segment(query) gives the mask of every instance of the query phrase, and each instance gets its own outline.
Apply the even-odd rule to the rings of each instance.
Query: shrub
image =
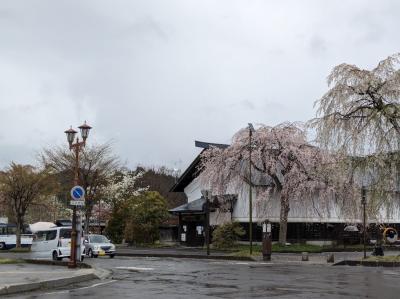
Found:
[[[168,218],[168,213],[167,204],[164,198],[156,191],[148,191],[132,199],[126,224],[124,234],[126,242],[133,244],[151,244],[159,239],[159,225]]]
[[[245,232],[238,222],[229,222],[231,223],[226,223],[216,228],[213,233],[213,246],[218,249],[228,249],[233,247],[238,239],[245,234]]]

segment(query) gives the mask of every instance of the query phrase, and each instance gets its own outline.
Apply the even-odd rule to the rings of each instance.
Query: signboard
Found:
[[[85,201],[82,200],[82,201],[75,200],[71,200],[70,203],[70,205],[75,206],[83,206],[85,205]]]
[[[84,198],[85,194],[85,191],[83,187],[79,186],[74,186],[71,190],[71,192],[70,192],[72,200],[70,201],[70,205],[77,206],[84,206],[85,204]]]
[[[85,191],[83,187],[76,185],[78,186],[74,186],[71,190],[71,195],[72,199],[77,200],[83,200],[85,195]]]
[[[262,229],[263,233],[271,233],[272,228],[271,223],[263,223],[262,225]]]

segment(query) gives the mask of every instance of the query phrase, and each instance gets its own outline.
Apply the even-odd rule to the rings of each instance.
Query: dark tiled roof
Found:
[[[203,208],[205,203],[205,199],[202,197],[200,198],[172,209],[168,211],[173,214],[186,213],[200,213],[204,212],[204,209]]]
[[[212,143],[199,141],[195,141],[195,146],[201,148],[205,149],[209,149],[210,147],[225,148],[226,148],[230,145],[224,144]]]

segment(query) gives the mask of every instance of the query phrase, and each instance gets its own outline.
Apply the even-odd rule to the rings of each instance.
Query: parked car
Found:
[[[84,244],[86,253],[89,257],[97,258],[99,256],[103,256],[107,255],[111,258],[115,257],[116,251],[115,245],[111,243],[111,241],[104,236],[95,234],[91,234],[87,236],[86,236],[84,240]]]
[[[71,250],[71,237],[72,227],[59,227],[55,226],[50,228],[39,230],[34,233],[34,237],[31,248],[31,251],[33,255],[44,257],[50,257],[54,260],[61,260],[64,258],[69,258]],[[83,260],[85,254],[83,242],[83,238],[82,237],[81,250],[81,260]]]
[[[12,248],[16,247],[16,225],[14,224],[10,224],[0,223],[0,250],[12,249]],[[21,247],[31,247],[33,235],[31,234],[22,234],[21,237]],[[25,229],[24,227],[24,231],[27,232]]]

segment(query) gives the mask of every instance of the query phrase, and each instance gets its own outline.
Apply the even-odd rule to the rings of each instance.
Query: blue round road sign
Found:
[[[80,186],[74,186],[71,190],[71,195],[72,199],[77,200],[83,200],[85,195],[85,190]]]

